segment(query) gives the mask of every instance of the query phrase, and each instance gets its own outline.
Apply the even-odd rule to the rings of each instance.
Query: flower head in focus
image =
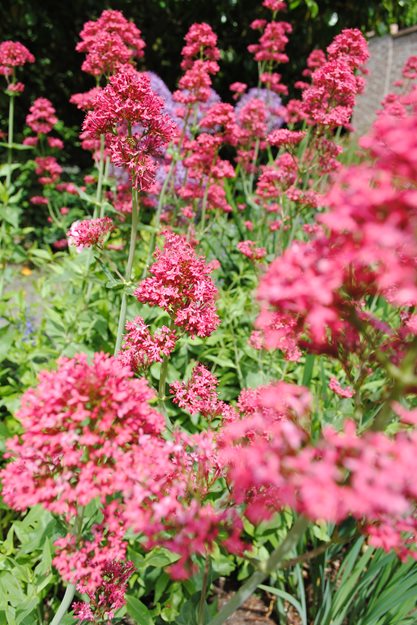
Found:
[[[96,94],[92,110],[88,112],[83,125],[83,139],[96,140],[105,134],[107,151],[113,164],[126,169],[129,173],[135,189],[148,190],[154,181],[156,170],[156,161],[162,154],[162,149],[173,136],[175,125],[171,118],[163,112],[163,102],[151,89],[149,76],[138,72],[131,65],[123,65],[115,75],[111,77],[106,87]]]
[[[204,258],[197,255],[189,242],[182,236],[167,231],[164,233],[165,243],[163,251],[158,250],[155,255],[156,260],[150,269],[151,276],[141,282],[134,293],[138,301],[162,308],[170,315],[175,325],[183,329],[192,336],[196,335],[202,337],[208,336],[215,330],[219,323],[215,305],[217,290],[209,275],[213,268],[206,263]]]
[[[67,233],[69,244],[75,246],[78,252],[85,248],[103,244],[106,237],[113,228],[113,223],[110,217],[104,217],[102,218],[90,219],[74,222]]]

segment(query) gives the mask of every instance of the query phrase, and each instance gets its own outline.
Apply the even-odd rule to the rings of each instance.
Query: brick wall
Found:
[[[374,119],[376,110],[380,107],[380,102],[393,88],[393,82],[401,78],[401,71],[407,59],[412,55],[417,55],[417,25],[394,35],[386,35],[382,37],[372,37],[369,41],[370,58],[367,67],[370,74],[366,77],[367,83],[364,93],[358,97],[352,123],[357,133],[362,134],[368,130]]]

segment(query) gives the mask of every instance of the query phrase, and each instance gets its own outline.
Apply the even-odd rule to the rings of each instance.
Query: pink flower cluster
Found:
[[[125,594],[127,590],[127,584],[129,579],[135,570],[133,563],[129,562],[108,561],[103,569],[103,574],[104,582],[93,591],[88,593],[89,603],[74,602],[72,607],[75,617],[81,621],[84,621],[96,623],[102,620],[108,620],[113,618],[117,610],[125,605]],[[97,553],[93,551],[93,557]]]
[[[235,513],[213,503],[209,493],[222,471],[216,457],[216,448],[211,434],[193,436],[174,434],[174,440],[167,440],[162,436],[165,423],[164,417],[148,405],[154,396],[144,379],[134,378],[131,370],[115,358],[98,353],[90,365],[85,355],[60,360],[56,371],[40,373],[38,386],[25,393],[18,415],[24,431],[7,442],[7,454],[11,461],[1,472],[4,501],[13,508],[19,510],[38,504],[64,517],[72,531],[56,541],[57,552],[53,562],[64,578],[90,597],[89,605],[76,605],[76,613],[84,618],[110,617],[122,604],[127,580],[133,570],[126,558],[125,532],[129,528],[146,536],[149,547],[160,543],[182,556],[170,572],[177,577],[187,577],[194,569],[193,554],[205,555],[215,543],[222,542],[230,551],[242,553],[243,546],[239,539],[241,524]],[[102,521],[91,526],[86,522],[74,532],[80,510],[94,500],[102,504]]]
[[[23,144],[35,147],[38,145],[42,135],[48,135],[58,121],[55,109],[50,101],[45,98],[37,98],[33,103],[26,118],[26,123],[35,134],[35,136],[28,136],[23,140]],[[46,139],[48,148],[62,150],[63,148],[63,141],[57,137],[47,136]]]
[[[329,382],[329,388],[337,395],[342,398],[349,398],[353,397],[354,393],[352,389],[352,388],[349,387],[343,388],[340,384],[336,378],[332,377]]]
[[[97,20],[86,22],[80,34],[81,40],[77,45],[76,50],[87,54],[81,70],[98,77],[104,75],[109,76],[117,71],[121,65],[131,62],[135,58],[141,58],[145,55],[143,51],[145,44],[141,37],[141,31],[131,22],[126,19],[120,11],[112,10],[104,10]]]
[[[289,147],[297,145],[304,139],[306,135],[306,131],[293,131],[285,129],[278,129],[273,131],[269,134],[267,139],[269,144],[273,146],[279,147],[284,146],[288,149]]]
[[[86,92],[74,94],[71,96],[70,101],[72,104],[76,105],[79,110],[86,112],[90,110],[94,109],[94,104],[96,96],[101,92],[101,87],[95,87]]]
[[[188,106],[198,103],[203,103],[208,101],[211,93],[211,80],[210,75],[215,74],[220,70],[217,61],[220,57],[220,53],[217,47],[217,37],[208,24],[202,23],[199,24],[195,23],[190,28],[185,37],[186,44],[183,48],[182,53],[183,59],[181,66],[185,72],[179,82],[179,90],[174,92],[173,97],[175,101]]]
[[[236,413],[232,408],[218,398],[217,388],[219,381],[203,364],[197,363],[192,372],[190,380],[187,382],[174,381],[170,386],[170,390],[173,396],[173,400],[179,407],[193,415],[200,414],[210,420],[216,417],[221,417],[227,420],[235,419]]]
[[[397,342],[387,342],[387,331],[366,308],[366,299],[371,295],[382,296],[395,307],[415,305],[417,301],[417,281],[416,268],[417,246],[415,238],[416,221],[414,181],[417,169],[415,140],[417,125],[417,105],[413,93],[397,98],[395,110],[391,101],[380,115],[370,133],[362,142],[369,152],[370,162],[344,168],[323,200],[331,208],[316,219],[325,227],[319,229],[309,242],[294,242],[281,257],[274,261],[260,283],[258,294],[265,307],[256,325],[267,334],[272,323],[274,314],[278,313],[299,347],[340,357],[342,351],[347,355],[354,353],[369,357],[370,341],[362,341],[361,336],[368,326],[378,344],[383,343],[389,357],[395,359],[401,342],[414,333],[411,327],[398,335]]]
[[[263,148],[263,142],[267,134],[267,129],[268,111],[264,102],[257,97],[252,97],[245,103],[242,102],[243,106],[236,112],[236,123],[237,127],[236,136],[236,142],[238,147],[236,160],[244,169],[247,173],[255,173],[256,147],[258,143]]]
[[[99,92],[94,99],[94,108],[88,112],[83,125],[83,139],[97,140],[101,135],[105,135],[107,148],[112,162],[117,166],[125,168],[129,172],[134,187],[143,190],[149,189],[155,177],[156,167],[155,159],[161,156],[161,150],[173,136],[173,123],[168,116],[162,113],[163,102],[151,89],[149,76],[137,72],[131,65],[123,65],[110,79],[106,87]]]
[[[217,61],[220,57],[220,53],[217,47],[217,36],[209,25],[205,23],[193,23],[185,37],[185,45],[182,50],[182,55],[183,59],[181,65],[182,70],[187,70],[191,68],[196,59],[203,59],[209,61]]]
[[[277,12],[282,11],[286,9],[286,2],[283,0],[264,0],[262,4],[265,7],[269,9],[274,12]]]
[[[14,78],[14,73],[16,68],[35,61],[34,57],[24,45],[19,42],[9,41],[4,41],[0,43],[0,75],[4,75],[9,84],[10,77]],[[24,89],[18,89],[21,91]]]
[[[214,544],[223,545],[231,552],[242,554],[244,546],[240,539],[242,524],[236,512],[228,508],[227,501],[217,506],[213,501],[211,490],[223,473],[217,457],[217,448],[212,434],[208,432],[197,435],[176,434],[173,441],[145,441],[132,457],[129,465],[121,468],[127,477],[124,492],[124,516],[127,526],[147,537],[146,547],[161,545],[180,555],[181,559],[169,567],[170,575],[177,579],[185,579],[197,570],[192,555],[206,556],[212,549]]]
[[[297,321],[288,317],[287,315],[282,315],[276,312],[264,311],[259,315],[256,326],[263,329],[254,330],[250,338],[250,344],[256,349],[264,349],[268,350],[277,349],[282,350],[285,360],[297,362],[301,358],[302,354],[298,344],[296,330]]]
[[[216,104],[209,108],[201,123],[204,127],[211,128],[216,127],[217,132],[210,134],[204,131],[193,140],[185,141],[186,155],[183,162],[187,175],[184,183],[178,190],[179,197],[188,203],[190,217],[195,215],[205,204],[205,209],[209,211],[220,210],[224,212],[231,212],[231,207],[227,200],[224,186],[225,180],[234,176],[234,168],[228,160],[220,158],[219,151],[227,134],[233,125],[231,118],[231,106],[226,104]]]
[[[175,348],[176,342],[176,336],[175,331],[170,330],[167,326],[163,326],[155,331],[153,336],[142,317],[136,317],[134,320],[126,323],[126,331],[122,348],[118,355],[118,359],[124,364],[128,365],[134,371],[139,371],[147,368],[154,362],[162,362],[164,358],[170,355]]]
[[[33,103],[26,118],[26,123],[36,135],[43,134],[48,134],[53,128],[58,121],[55,109],[50,101],[46,98],[37,98]]]
[[[123,540],[126,529],[123,525],[123,520],[119,510],[120,503],[115,499],[101,510],[103,519],[100,523],[92,525],[91,530],[85,533],[82,537],[69,533],[65,536],[55,541],[56,553],[54,560],[54,565],[58,570],[63,578],[76,585],[79,592],[88,593],[93,609],[96,596],[102,591],[101,602],[97,605],[109,610],[114,603],[124,603],[123,598],[124,592],[112,593],[110,571],[123,570],[126,565],[131,574],[133,568],[125,563],[126,557],[127,543]]]
[[[352,422],[346,422],[343,431],[339,432],[330,427],[324,428],[322,441],[314,444],[310,441],[306,430],[297,425],[304,420],[307,426],[310,399],[306,390],[295,386],[278,384],[242,393],[238,406],[245,413],[242,419],[226,425],[221,436],[222,460],[228,465],[233,497],[238,504],[246,503],[245,515],[255,523],[270,517],[274,512],[288,506],[313,520],[323,519],[337,523],[350,516],[354,516],[368,535],[369,542],[388,551],[394,549],[403,559],[410,555],[417,559],[417,550],[413,540],[409,540],[409,532],[415,532],[416,520],[414,515],[417,493],[412,477],[416,469],[417,432],[401,432],[390,439],[386,434],[369,432],[359,437]]]
[[[399,433],[392,439],[381,433],[367,433],[361,437],[357,436],[353,423],[347,422],[342,432],[337,432],[330,427],[324,429],[322,440],[315,445],[310,442],[305,432],[285,416],[278,419],[264,408],[268,406],[283,407],[281,389],[271,387],[268,393],[255,397],[255,407],[246,418],[226,426],[223,439],[224,457],[230,468],[229,473],[237,502],[247,502],[246,514],[254,521],[258,521],[287,505],[314,520],[323,519],[332,522],[339,522],[352,514],[370,536],[370,542],[387,550],[394,549],[404,558],[408,555],[417,556],[415,548],[409,545],[403,533],[415,526],[414,509],[417,493],[411,477],[416,469],[416,433]],[[292,404],[296,414],[306,406],[297,402]]]
[[[276,13],[286,8],[286,3],[279,0],[267,0],[263,2],[263,6],[271,10],[273,14],[270,22],[264,19],[259,19],[252,22],[251,26],[254,30],[258,30],[262,33],[258,43],[249,45],[248,50],[260,64],[261,71],[260,78],[260,82],[264,84],[269,91],[276,94],[281,93],[286,94],[288,91],[287,87],[281,83],[281,75],[275,71],[273,71],[274,65],[288,62],[288,57],[285,53],[285,49],[288,42],[288,36],[292,31],[292,26],[288,22],[275,20]]]
[[[238,243],[237,246],[238,250],[244,255],[251,260],[258,261],[265,257],[266,253],[266,249],[263,247],[256,247],[256,243],[251,240],[246,240]]]
[[[310,123],[331,127],[342,126],[348,126],[352,115],[356,95],[363,91],[363,79],[354,73],[358,70],[363,71],[363,67],[369,56],[366,41],[358,29],[344,29],[327,48],[327,59],[320,58],[311,76],[312,84],[303,90],[303,117]]]
[[[107,217],[90,219],[74,222],[67,233],[69,244],[75,246],[79,252],[80,251],[85,248],[103,244],[106,237],[113,230],[113,222],[111,218]]]
[[[166,231],[164,235],[165,243],[163,251],[158,250],[155,254],[156,260],[149,270],[152,276],[145,279],[138,286],[134,294],[138,301],[154,306],[158,306],[168,313],[176,326],[182,328],[192,336],[207,337],[215,330],[219,323],[215,305],[217,290],[212,280],[209,276],[213,268],[210,264],[206,264],[204,258],[197,256],[191,244],[182,236]]]
[[[288,40],[287,34],[292,33],[292,26],[287,22],[280,22],[272,21],[261,26],[262,34],[259,40],[259,43],[248,46],[248,50],[253,54],[256,61],[271,61],[275,63],[285,63],[289,61],[288,56],[284,53]],[[256,22],[251,25],[257,28],[261,25]]]
[[[39,183],[43,185],[50,185],[56,183],[59,179],[62,172],[62,168],[57,161],[55,157],[49,156],[45,157],[36,157],[35,160],[36,167],[35,168],[35,172],[38,177]]]
[[[7,444],[8,456],[13,459],[1,473],[4,500],[13,508],[23,510],[38,503],[51,511],[71,518],[80,506],[84,506],[96,498],[104,502],[106,496],[118,491],[118,465],[124,455],[141,434],[158,435],[164,427],[164,418],[147,404],[153,396],[144,379],[134,379],[132,371],[117,360],[98,352],[90,365],[85,355],[79,355],[72,359],[60,358],[57,371],[40,373],[38,387],[27,391],[23,397],[21,409],[16,413],[24,428],[23,434],[10,439]]]
[[[238,100],[243,93],[247,90],[248,85],[246,83],[240,82],[235,82],[230,85],[229,89],[231,90],[233,94],[233,99]]]

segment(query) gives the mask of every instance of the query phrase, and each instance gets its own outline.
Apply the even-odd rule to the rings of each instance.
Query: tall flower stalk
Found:
[[[130,237],[128,258],[125,273],[125,287],[123,291],[120,309],[115,346],[114,354],[116,354],[120,351],[124,329],[125,328],[127,305],[127,296],[126,288],[130,282],[132,277],[132,271],[135,253],[139,216],[138,191],[134,188],[132,188],[132,212]]]
[[[15,94],[11,93],[9,95],[9,104],[8,127],[8,136],[7,159],[6,186],[9,190],[11,183],[12,170],[13,150],[14,121],[14,110]]]
[[[106,147],[113,164],[126,170],[130,176],[132,188],[132,218],[128,258],[125,273],[125,282],[129,283],[132,274],[138,223],[138,190],[148,190],[154,181],[156,169],[155,158],[160,156],[160,150],[172,137],[173,125],[167,116],[162,114],[163,102],[151,89],[149,77],[139,73],[130,65],[123,65],[116,74],[111,77],[108,84],[97,96],[94,102],[94,108],[86,116],[83,127],[85,136],[94,139],[106,137]],[[120,349],[126,316],[127,302],[127,294],[125,290],[122,296],[116,340],[115,353]],[[104,170],[103,157],[100,163],[100,174]],[[100,176],[97,192],[101,191]]]
[[[13,150],[14,128],[14,100],[16,96],[23,92],[25,86],[20,82],[16,82],[16,68],[35,61],[34,57],[24,45],[19,42],[7,41],[0,42],[0,74],[5,77],[7,85],[7,94],[9,98],[8,132],[7,155],[7,160],[6,187],[9,189],[11,182]]]

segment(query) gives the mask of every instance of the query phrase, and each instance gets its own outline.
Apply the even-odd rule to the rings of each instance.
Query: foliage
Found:
[[[406,26],[414,11],[399,15],[397,4],[289,2],[288,18],[296,17],[298,31],[277,17],[286,3],[264,0],[263,6],[232,2],[204,3],[204,18],[218,26],[225,51],[220,55],[215,34],[207,23],[194,23],[185,36],[178,87],[174,94],[155,75],[136,72],[135,65],[147,38],[146,62],[155,67],[168,43],[179,60],[178,33],[202,6],[183,2],[160,2],[135,7],[142,33],[115,10],[99,13],[95,1],[72,7],[62,40],[56,22],[69,8],[50,11],[45,3],[24,13],[24,42],[41,21],[32,49],[35,54],[50,31],[51,61],[38,60],[43,73],[29,71],[30,52],[16,57],[0,46],[0,78],[5,78],[9,117],[0,177],[0,436],[2,493],[0,531],[0,621],[9,625],[93,623],[220,625],[256,590],[273,608],[276,622],[322,625],[411,625],[416,619],[416,453],[416,213],[415,209],[417,56],[408,61],[398,93],[389,95],[371,132],[356,145],[348,130],[356,95],[361,92],[368,47],[359,29],[340,29],[352,20],[363,29],[400,18]],[[60,144],[74,141],[74,133],[57,120],[54,100],[36,100],[21,132],[24,107],[20,80],[28,74],[27,89],[41,95],[52,74],[78,80],[80,60],[57,53],[66,40],[71,51],[85,17],[91,18],[81,33],[86,90],[96,83],[102,90],[75,98],[85,114],[81,140],[89,167],[72,167]],[[249,48],[258,66],[259,86],[233,85],[234,107],[214,96],[212,86],[256,74],[244,50],[251,18],[256,18]],[[285,67],[289,52],[301,95],[291,99],[278,68]],[[294,51],[301,37],[304,45],[324,43],[326,50],[313,52],[302,73]],[[221,610],[212,591],[225,581],[236,591]],[[240,45],[224,38],[230,21],[236,21]],[[7,19],[10,29],[27,4],[17,2]],[[159,24],[168,13],[172,27],[162,42]],[[322,34],[315,38],[305,16],[323,24]],[[341,31],[328,46],[333,27]],[[161,69],[173,77],[171,64]]]

